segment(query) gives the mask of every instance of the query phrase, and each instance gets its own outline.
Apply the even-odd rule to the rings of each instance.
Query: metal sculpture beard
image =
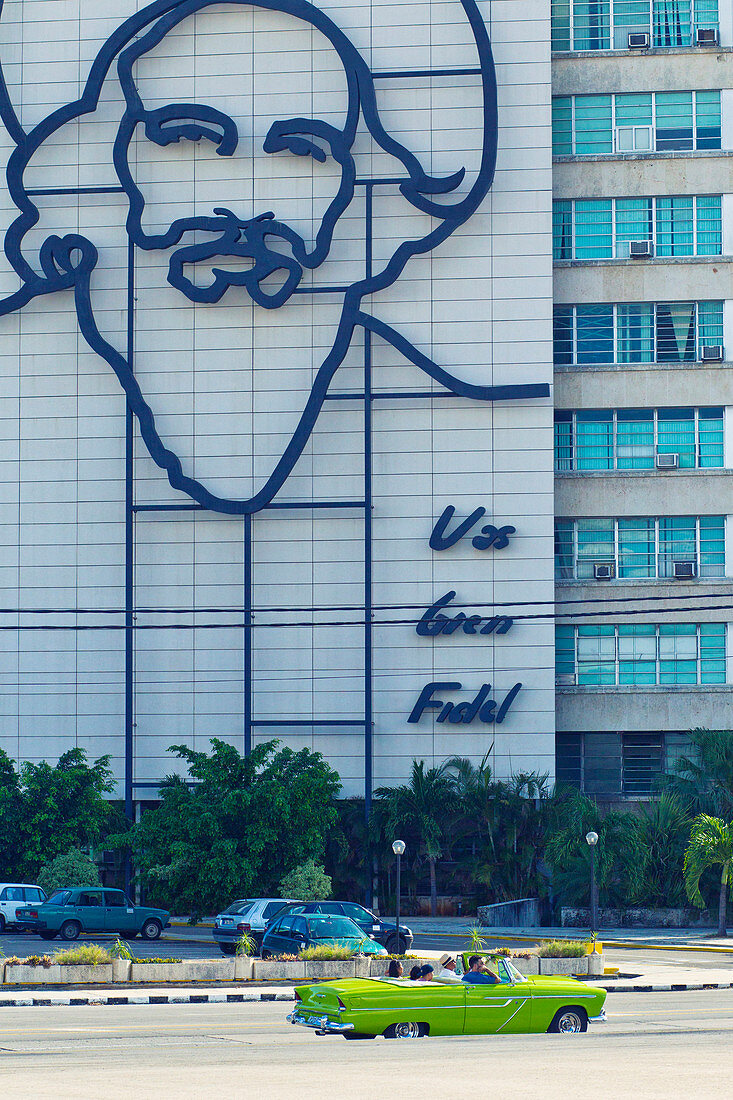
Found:
[[[265,152],[287,149],[295,155],[324,152],[308,135],[326,144],[341,169],[341,184],[323,219],[310,251],[301,236],[267,212],[244,223],[226,207],[215,208],[215,218],[179,218],[165,234],[151,236],[142,230],[144,199],[130,172],[127,154],[135,129],[142,124],[148,137],[162,145],[181,140],[214,140],[219,155],[230,156],[238,143],[235,122],[206,106],[172,104],[156,111],[145,111],[132,75],[135,62],[165,38],[183,19],[223,0],[158,0],[123,23],[97,54],[80,99],[55,111],[27,134],[19,123],[0,68],[0,114],[16,146],[8,162],[7,178],[10,194],[20,213],[5,235],[5,254],[23,282],[19,290],[0,302],[0,316],[19,309],[38,296],[65,290],[73,291],[80,330],[88,345],[111,366],[124,390],[150,456],[166,474],[171,486],[207,509],[228,514],[251,515],[270,503],[287,479],[308,442],[330,386],[358,327],[380,336],[425,373],[457,396],[484,401],[549,397],[548,384],[481,386],[463,381],[436,364],[396,330],[361,309],[362,299],[394,284],[412,256],[431,251],[471,217],[492,186],[497,155],[497,90],[491,44],[475,0],[460,0],[474,36],[478,53],[484,123],[479,172],[467,195],[452,204],[442,204],[433,197],[454,192],[465,176],[463,168],[443,180],[427,175],[415,156],[385,131],[379,117],[372,74],[357,49],[329,17],[305,0],[224,0],[231,5],[267,9],[292,15],[320,31],[337,50],[346,75],[348,94],[346,123],[342,132],[315,120],[294,119],[284,128],[276,122],[265,140]],[[257,305],[268,310],[282,307],[296,289],[304,269],[320,267],[328,255],[336,223],[353,199],[356,175],[351,149],[360,117],[378,145],[402,164],[407,175],[398,187],[411,206],[438,221],[436,227],[420,240],[402,242],[383,269],[347,288],[333,346],[316,373],[300,419],[279,460],[262,488],[248,499],[229,499],[212,494],[202,483],[186,475],[177,454],[165,447],[135,375],[131,358],[118,352],[99,331],[92,306],[91,278],[100,256],[94,243],[80,234],[47,237],[38,253],[39,274],[21,251],[24,238],[41,217],[24,183],[24,172],[34,154],[62,125],[97,110],[104,82],[115,60],[126,103],[112,153],[115,170],[129,202],[127,229],[130,244],[149,251],[178,245],[186,232],[200,229],[220,235],[215,241],[178,248],[169,262],[168,282],[193,302],[217,303],[230,286],[243,286]],[[239,271],[213,266],[211,284],[201,287],[185,275],[185,266],[223,258],[252,261],[249,270]],[[267,278],[279,272],[280,286],[267,286]],[[271,246],[273,241],[288,246],[290,256]]]

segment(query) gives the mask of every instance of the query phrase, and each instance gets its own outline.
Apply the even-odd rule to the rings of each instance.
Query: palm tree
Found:
[[[690,752],[680,757],[675,763],[673,773],[664,777],[661,782],[663,787],[672,791],[696,813],[705,813],[730,819],[733,815],[733,731],[697,728],[690,731]]]
[[[431,916],[437,916],[437,887],[436,864],[443,854],[443,844],[449,822],[455,809],[456,801],[453,785],[444,765],[427,769],[424,762],[414,760],[409,784],[393,788],[385,787],[375,790],[375,799],[380,800],[388,829],[395,835],[403,829],[414,835],[421,846],[429,865],[430,878]]]
[[[671,790],[664,790],[661,795],[647,806],[640,806],[638,822],[640,834],[646,856],[644,874],[637,901],[644,906],[674,906],[684,904],[685,890],[679,872],[689,838],[691,819],[683,802]]]
[[[684,858],[684,878],[686,891],[690,901],[702,909],[705,903],[699,888],[700,878],[707,869],[720,865],[721,869],[718,915],[718,936],[727,937],[727,922],[726,917],[728,884],[730,880],[733,861],[733,824],[701,813],[693,823],[690,839]]]

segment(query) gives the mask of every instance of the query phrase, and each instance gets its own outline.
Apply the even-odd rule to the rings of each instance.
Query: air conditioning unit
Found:
[[[718,30],[714,28],[697,28],[696,35],[696,44],[699,46],[705,46],[709,47],[718,45],[719,39]]]
[[[724,347],[721,345],[703,345],[701,349],[701,358],[703,362],[721,362],[724,358]]]
[[[629,242],[629,254],[631,258],[649,258],[653,256],[653,241],[645,240],[647,241],[633,241]]]
[[[576,678],[575,673],[556,673],[556,686],[560,687],[565,686],[574,686],[576,682]]]
[[[610,580],[615,578],[615,563],[611,562],[598,562],[593,564],[593,571],[594,579],[599,580]]]
[[[627,38],[628,48],[631,49],[649,49],[651,42],[649,32],[636,32],[634,33],[629,33]]]
[[[696,561],[673,561],[673,575],[675,579],[688,579],[695,578],[697,574]]]
[[[678,468],[679,462],[679,455],[676,453],[658,453],[656,456],[656,467],[659,469],[674,469]]]

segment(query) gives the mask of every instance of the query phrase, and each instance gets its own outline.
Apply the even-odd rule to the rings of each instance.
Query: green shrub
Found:
[[[245,956],[250,957],[257,954],[257,945],[255,940],[247,933],[243,933],[237,941],[235,954],[238,956]]]
[[[322,960],[330,961],[347,960],[353,959],[356,953],[351,949],[346,948],[333,945],[324,944],[316,947],[307,948],[300,952],[298,956],[299,960],[315,961]]]
[[[132,961],[133,957],[130,949],[127,943],[123,941],[118,937],[114,945],[109,949],[109,953],[112,958],[120,959],[128,961]]]
[[[323,866],[317,863],[312,858],[294,869],[281,880],[280,887],[281,896],[287,898],[293,898],[305,901],[315,901],[325,899],[331,896],[332,890],[332,878],[326,874]]]
[[[67,853],[57,857],[44,867],[40,872],[37,879],[38,884],[48,895],[58,888],[71,887],[94,887],[100,885],[99,873],[96,864],[85,854],[77,849],[73,849]]]
[[[105,964],[109,964],[112,960],[110,952],[96,943],[86,943],[56,952],[53,958],[53,963],[61,965],[89,965],[93,966]]]
[[[25,966],[36,967],[40,966],[46,969],[50,968],[53,964],[53,959],[48,955],[39,956],[34,955],[23,959],[16,956],[9,957],[6,961],[6,965],[11,966]]]
[[[540,942],[536,954],[542,958],[578,958],[583,957],[586,953],[586,948],[584,943],[577,941],[545,940]]]

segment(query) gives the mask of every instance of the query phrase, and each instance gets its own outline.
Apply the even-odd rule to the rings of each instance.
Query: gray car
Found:
[[[235,900],[226,910],[216,916],[213,935],[223,954],[235,955],[237,942],[244,933],[254,940],[259,952],[267,924],[286,906],[295,903],[295,899],[258,898]]]

